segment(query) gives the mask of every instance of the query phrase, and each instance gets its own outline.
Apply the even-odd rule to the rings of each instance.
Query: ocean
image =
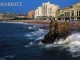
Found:
[[[24,23],[18,23],[14,22],[16,23],[10,22],[0,22],[0,60],[80,60],[80,32],[75,30],[76,31],[72,31],[74,32],[64,40],[62,39],[60,39],[60,41],[56,43],[52,44],[44,44],[40,42],[44,39],[45,33],[46,35],[49,31],[49,29],[42,29],[38,28],[40,27],[40,25],[36,25]],[[68,41],[70,41],[70,43],[66,45],[66,44],[64,43]]]

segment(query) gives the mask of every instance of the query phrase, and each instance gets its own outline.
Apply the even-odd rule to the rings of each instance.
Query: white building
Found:
[[[35,16],[34,14],[35,18],[36,18],[40,16],[45,16],[49,17],[50,16],[55,17],[55,12],[58,8],[59,10],[59,6],[54,4],[51,4],[49,1],[45,3],[42,3],[42,6],[37,8],[35,11]]]
[[[35,18],[38,16],[42,16],[42,7],[37,7],[39,8],[35,10]]]

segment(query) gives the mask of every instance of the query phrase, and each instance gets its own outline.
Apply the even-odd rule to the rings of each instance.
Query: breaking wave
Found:
[[[44,38],[45,34],[47,34],[48,30],[44,30],[39,28],[37,31],[31,32],[27,34],[24,35],[27,37],[32,38],[36,40],[39,40]]]
[[[70,53],[80,52],[79,49],[80,51],[80,32],[76,33],[74,33],[69,36],[64,40],[65,39],[60,39],[57,43],[55,40],[54,44],[45,44],[41,43],[42,39],[44,39],[45,34],[47,34],[49,30],[38,29],[38,30],[34,32],[30,32],[30,33],[25,35],[26,37],[33,38],[35,40],[29,43],[30,44],[23,46],[25,47],[34,46],[35,45],[39,45],[43,47],[44,48],[52,48],[56,47],[67,48],[68,46],[68,51],[72,52]],[[37,42],[37,43],[36,44],[36,42]]]

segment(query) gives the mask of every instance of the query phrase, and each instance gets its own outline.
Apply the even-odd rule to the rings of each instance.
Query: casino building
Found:
[[[64,7],[66,8],[56,10],[56,16],[53,18],[56,20],[80,20],[80,2],[78,3],[73,5],[69,7]]]

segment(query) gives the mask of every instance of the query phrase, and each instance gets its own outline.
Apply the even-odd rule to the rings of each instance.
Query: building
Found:
[[[47,17],[51,17],[49,16],[55,17],[55,13],[56,15],[55,11],[60,8],[58,7],[60,6],[53,4],[52,5],[49,1],[45,3],[42,3],[42,6],[38,7],[35,11],[35,15],[34,16],[35,18],[40,17],[46,16]]]
[[[36,18],[40,16],[42,16],[42,7],[37,7],[39,8],[35,10],[35,14],[34,17]]]
[[[15,17],[17,18],[27,18],[27,15],[23,14],[20,14]]]
[[[18,14],[14,13],[11,14],[7,12],[8,13],[0,13],[0,20],[7,20],[14,19],[17,15]]]
[[[0,20],[3,20],[3,14],[0,14]]]
[[[28,12],[28,17],[29,19],[33,19],[34,17],[34,10],[32,10]]]
[[[55,20],[80,20],[80,2],[78,3],[73,5],[69,7],[64,7],[66,8],[56,10],[56,13]]]

